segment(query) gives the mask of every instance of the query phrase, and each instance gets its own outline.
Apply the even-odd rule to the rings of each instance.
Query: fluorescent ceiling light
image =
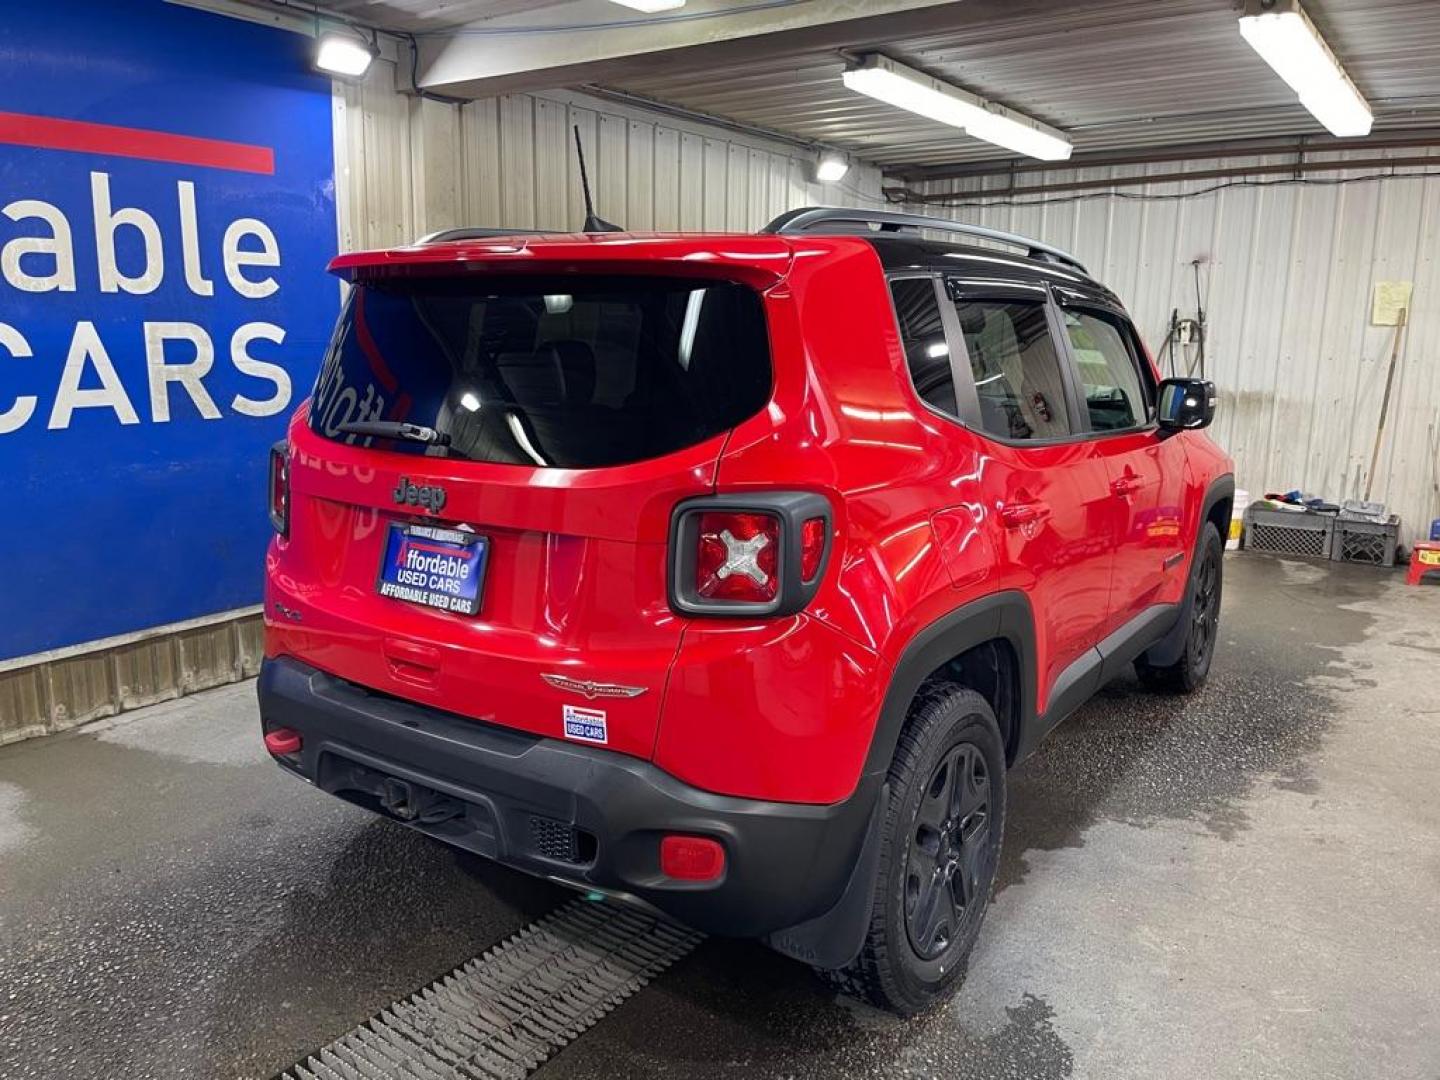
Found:
[[[1342,137],[1369,135],[1373,121],[1372,112],[1296,0],[1247,0],[1238,24],[1243,38],[1298,96],[1300,102],[1332,134]]]
[[[634,10],[646,13],[655,13],[677,9],[683,7],[686,0],[611,0],[613,2]]]
[[[821,156],[817,163],[815,173],[816,179],[819,183],[826,184],[838,183],[847,173],[849,169],[849,162],[841,154],[827,153]]]
[[[971,135],[1017,153],[1048,161],[1069,159],[1073,146],[1062,132],[1019,113],[877,54],[872,54],[863,58],[859,66],[843,73],[842,78],[848,88],[886,103],[964,130]]]
[[[314,64],[320,71],[346,78],[357,78],[364,75],[376,55],[376,50],[368,43],[347,34],[327,33],[320,36]]]

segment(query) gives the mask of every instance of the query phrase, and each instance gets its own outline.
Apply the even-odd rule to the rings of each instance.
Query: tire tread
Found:
[[[1164,666],[1155,666],[1147,662],[1143,655],[1135,660],[1134,667],[1138,678],[1143,686],[1154,692],[1177,695],[1185,695],[1193,693],[1203,685],[1209,673],[1209,664],[1203,673],[1197,675],[1193,669],[1188,638],[1186,649],[1175,663]],[[1218,530],[1212,522],[1207,521],[1202,525],[1192,560],[1192,567],[1198,566],[1200,556],[1210,545],[1220,552],[1223,560],[1223,549]],[[1187,577],[1186,590],[1192,588],[1192,583]],[[1212,642],[1212,662],[1214,645]]]
[[[935,726],[946,722],[954,712],[977,713],[988,719],[999,741],[998,727],[988,701],[976,691],[949,680],[931,679],[922,684],[913,699],[889,769],[891,797],[885,813],[882,835],[887,838],[880,855],[870,921],[862,949],[854,961],[843,969],[815,969],[834,990],[888,1011],[909,1014],[921,1011],[902,994],[890,976],[893,965],[886,933],[887,905],[885,892],[893,859],[906,857],[890,840],[896,835],[897,817],[903,812],[906,792],[925,755],[925,744]],[[947,976],[947,986],[963,978],[968,961],[968,952]],[[1000,821],[1001,832],[996,851],[997,866],[1003,839],[1003,814]]]

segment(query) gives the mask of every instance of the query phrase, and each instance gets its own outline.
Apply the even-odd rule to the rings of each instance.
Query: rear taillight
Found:
[[[268,494],[268,510],[271,524],[281,537],[288,537],[289,513],[289,489],[288,446],[282,440],[271,447],[269,461]]]
[[[779,586],[780,519],[770,514],[752,513],[708,512],[699,514],[694,587],[697,595],[704,600],[734,601],[765,604],[777,598]]]
[[[671,529],[670,598],[672,607],[680,613],[703,615],[783,615],[802,610],[816,592],[824,569],[832,532],[830,504],[817,494],[783,492],[705,497],[689,500],[677,507]]]

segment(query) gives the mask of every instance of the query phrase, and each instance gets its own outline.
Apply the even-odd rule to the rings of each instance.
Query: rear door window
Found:
[[[978,399],[980,425],[985,432],[1007,440],[1038,440],[1062,438],[1074,433],[1066,405],[1066,386],[1061,361],[1050,333],[1046,304],[1039,300],[962,298],[955,303]]]
[[[891,282],[892,297],[910,377],[918,396],[931,407],[952,417],[958,415],[953,373],[934,280],[928,277],[898,279]]]
[[[1151,395],[1147,384],[1142,378],[1129,333],[1115,317],[1105,313],[1078,309],[1063,309],[1063,318],[1067,335],[1080,377],[1090,426],[1096,432],[1115,431],[1142,426],[1148,422],[1152,415]]]
[[[327,439],[397,451],[539,467],[588,468],[623,464],[662,456],[720,434],[760,410],[770,395],[771,370],[762,304],[754,289],[725,282],[613,276],[599,279],[474,278],[361,283],[353,290],[313,393],[310,426]],[[449,442],[444,446],[344,431],[351,421],[398,421],[433,429]]]

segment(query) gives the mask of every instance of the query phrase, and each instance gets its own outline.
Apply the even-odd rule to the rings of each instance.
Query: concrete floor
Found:
[[[536,1077],[1086,1077],[1440,1078],[1440,867],[1440,588],[1406,588],[1395,574],[1244,556],[1228,558],[1222,648],[1209,686],[1191,700],[1166,699],[1117,683],[1065,724],[1012,776],[1011,814],[999,890],[959,998],[930,1016],[904,1023],[828,994],[806,969],[750,944],[710,941],[544,1066]],[[0,1078],[267,1077],[551,909],[569,894],[460,854],[304,787],[263,760],[250,685],[246,684],[120,717],[84,731],[0,749]]]

